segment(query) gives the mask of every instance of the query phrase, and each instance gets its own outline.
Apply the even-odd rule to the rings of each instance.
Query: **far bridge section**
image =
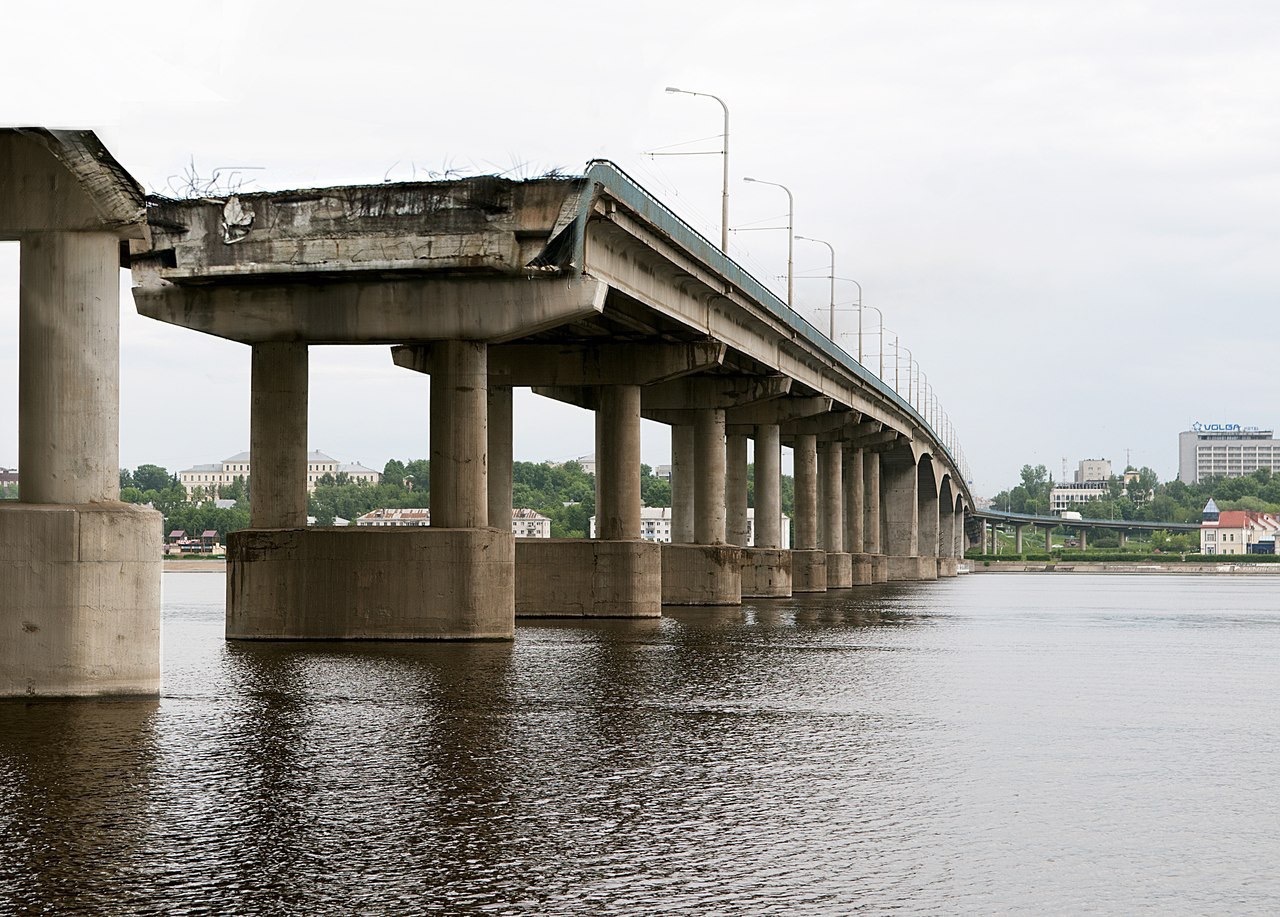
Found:
[[[1081,549],[1087,548],[1089,530],[1096,529],[1119,531],[1122,546],[1129,532],[1140,531],[1199,532],[1199,523],[1178,523],[1079,518],[1017,513],[991,509],[970,511],[969,525],[976,528],[974,540],[978,541],[984,554],[995,551],[997,529],[1003,526],[1013,528],[1015,535],[1015,553],[1023,553],[1024,531],[1027,527],[1044,529],[1045,552],[1051,551],[1052,533],[1055,528],[1064,527],[1078,532]]]
[[[963,550],[965,513],[973,504],[950,437],[938,436],[912,404],[840,349],[610,163],[594,162],[583,177],[515,181],[488,177],[439,182],[337,187],[178,201],[153,196],[121,217],[99,205],[95,224],[68,227],[124,239],[138,311],[152,318],[244,343],[252,349],[250,442],[254,468],[251,528],[229,537],[227,635],[231,639],[510,639],[516,615],[656,617],[664,604],[738,604],[743,598],[953,575]],[[308,349],[311,344],[387,344],[398,366],[430,374],[431,526],[402,530],[306,527]],[[510,532],[513,386],[595,411],[598,539],[515,541]],[[90,658],[75,685],[13,674],[30,636],[55,619],[74,632],[81,623],[52,589],[40,542],[0,530],[0,568],[21,571],[21,589],[0,594],[6,641],[0,654],[0,693],[110,693],[116,686],[95,681],[94,666],[127,649],[128,627],[110,643],[76,644]],[[640,540],[640,418],[672,425],[673,543],[661,545]],[[68,155],[66,145],[97,143],[89,132],[45,133],[30,150],[27,135],[0,131],[0,149],[21,147],[62,184],[133,202],[137,187],[100,147],[107,180]],[[22,456],[37,455],[31,437],[41,413],[70,426],[87,410],[116,411],[115,339],[101,334],[87,344],[73,337],[36,357],[52,366],[66,365],[86,348],[104,359],[99,404],[66,406],[52,395],[20,399]],[[56,468],[84,466],[113,481],[118,463],[114,441],[94,446],[91,465],[79,441],[65,439]],[[23,293],[22,358],[36,388],[47,385],[28,360],[28,318],[66,327],[84,319],[72,307],[58,313]],[[783,444],[795,450],[795,545],[781,544],[780,458]],[[23,229],[24,195],[37,182],[0,197],[10,234],[28,247],[44,225]],[[140,621],[158,622],[158,564],[137,568]],[[755,443],[755,547],[746,547],[747,439]],[[107,487],[50,500],[116,500]],[[60,252],[70,272],[81,270],[76,250]],[[24,500],[34,467],[21,467]],[[53,646],[44,665],[62,665]]]

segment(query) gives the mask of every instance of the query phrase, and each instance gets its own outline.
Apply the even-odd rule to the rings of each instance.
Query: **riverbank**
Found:
[[[978,559],[971,559],[967,561],[971,573],[1053,573],[1124,574],[1184,574],[1207,575],[1225,574],[1280,575],[1280,564],[1243,563],[1129,562],[1064,562],[1026,561],[985,561]]]
[[[162,569],[166,572],[183,572],[216,573],[225,575],[226,569],[225,559],[164,558]]]

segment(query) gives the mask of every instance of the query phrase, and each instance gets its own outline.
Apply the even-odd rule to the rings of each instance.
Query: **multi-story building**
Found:
[[[1179,433],[1179,480],[1190,485],[1212,477],[1240,477],[1262,468],[1280,472],[1280,441],[1273,439],[1273,431],[1232,423],[1194,423],[1191,430]]]
[[[359,527],[387,527],[430,526],[430,508],[382,508],[373,510],[357,518],[354,524]],[[525,508],[512,509],[512,534],[519,538],[551,538],[551,520],[531,509]]]
[[[1074,475],[1074,483],[1079,484],[1095,482],[1106,482],[1112,477],[1112,469],[1109,460],[1102,458],[1100,459],[1086,459],[1080,460]]]
[[[178,472],[179,480],[190,498],[197,487],[207,492],[215,492],[217,488],[231,484],[238,480],[247,480],[251,473],[249,452],[242,452],[216,463],[200,465]],[[363,481],[375,484],[380,482],[381,474],[358,463],[343,463],[319,451],[308,453],[307,487],[309,491],[313,491],[320,479],[327,475],[337,476],[344,473],[351,482]]]
[[[643,540],[669,544],[672,540],[671,531],[672,524],[670,507],[641,507],[641,527],[640,536]],[[747,508],[747,546],[754,546],[754,508]],[[790,544],[790,518],[784,514],[781,519],[781,531],[782,543],[785,547]],[[589,537],[596,538],[596,516],[591,516],[589,522]]]
[[[19,479],[18,473],[17,469],[0,468],[0,484],[17,484]]]
[[[1059,514],[1091,500],[1107,497],[1109,489],[1109,480],[1103,479],[1056,485],[1051,489],[1049,494],[1050,512],[1054,514]]]
[[[1201,544],[1201,553],[1213,555],[1275,554],[1277,535],[1280,531],[1280,517],[1271,514],[1240,510],[1220,511],[1211,498],[1203,511],[1200,534]]]

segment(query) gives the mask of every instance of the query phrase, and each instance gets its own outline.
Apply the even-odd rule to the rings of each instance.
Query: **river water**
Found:
[[[721,609],[673,610],[661,621],[521,624],[513,645],[247,645],[222,641],[222,577],[204,573],[165,574],[164,692],[160,702],[0,703],[0,914],[422,914],[1275,914],[1280,907],[1280,604],[1269,578],[981,574],[935,583],[877,587]]]

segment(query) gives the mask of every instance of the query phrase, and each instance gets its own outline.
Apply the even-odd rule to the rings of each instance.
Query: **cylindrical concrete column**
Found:
[[[491,528],[506,530],[511,528],[513,457],[513,438],[512,415],[513,394],[511,386],[490,386],[487,395],[488,456],[488,523]]]
[[[864,496],[865,492],[863,450],[846,446],[844,457],[845,470],[844,474],[845,512],[845,549],[851,553],[864,553]]]
[[[822,444],[819,454],[819,475],[822,482],[823,501],[820,508],[822,547],[829,553],[844,553],[844,517],[842,473],[843,469],[843,444],[837,440]]]
[[[781,543],[781,510],[780,487],[781,452],[779,425],[774,424],[762,424],[755,427],[754,458],[754,547],[777,549],[788,547]]]
[[[921,556],[920,536],[919,475],[916,463],[900,459],[896,462],[883,463],[881,468],[883,512],[885,519],[885,553],[891,556],[904,557]],[[936,527],[933,534],[936,539]]]
[[[119,240],[109,233],[46,232],[24,235],[20,247],[18,394],[18,455],[21,499],[28,503],[75,504],[119,499]]]
[[[748,544],[747,533],[748,526],[747,511],[747,435],[734,433],[727,436],[726,443],[726,465],[725,488],[726,518],[726,539],[728,543],[744,547]]]
[[[989,551],[989,545],[995,540],[989,536],[989,528],[993,529],[994,525],[984,520],[981,523],[982,529],[981,540],[982,542],[981,549],[983,556],[988,555]]]
[[[1022,554],[1024,549],[1023,539],[1024,525],[1014,525],[1015,535],[1015,554]]]
[[[795,533],[795,549],[800,550],[815,550],[818,546],[816,436],[809,434],[796,435],[794,447]]]
[[[596,417],[596,480],[597,538],[604,540],[633,540],[641,537],[641,496],[639,471],[641,452],[641,394],[639,385],[613,385],[600,387]]]
[[[430,494],[431,525],[444,528],[481,528],[487,526],[489,518],[487,460],[488,435],[487,412],[487,345],[482,341],[442,341],[433,346],[430,412],[431,489]]]
[[[671,543],[694,543],[694,436],[692,424],[674,424],[671,430],[672,469],[671,480],[672,505],[671,522]]]
[[[696,411],[694,428],[695,464],[694,519],[694,539],[697,544],[724,544],[726,531],[725,483],[726,454],[724,409],[704,408]]]
[[[864,491],[864,552],[874,554],[882,554],[882,524],[880,470],[880,453],[866,451],[863,455]]]
[[[1053,528],[1049,526],[1045,528],[1045,549],[1046,553],[1052,553],[1053,541],[1052,536]]]
[[[1081,551],[1087,550],[1087,530],[1081,529],[1079,533],[1079,547]]]
[[[251,413],[250,451],[251,527],[255,529],[304,528],[307,522],[308,486],[307,432],[308,428],[308,346],[304,343],[284,342],[253,344],[251,361]]]

